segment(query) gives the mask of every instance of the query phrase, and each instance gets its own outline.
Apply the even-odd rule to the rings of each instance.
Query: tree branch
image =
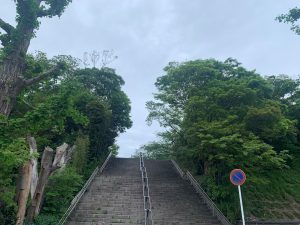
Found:
[[[30,79],[24,81],[24,86],[29,86],[35,84],[44,79],[52,75],[57,72],[61,69],[63,68],[63,64],[59,63],[57,65],[47,71],[44,72],[37,76]]]
[[[0,18],[0,28],[2,28],[6,33],[10,35],[11,33],[15,28],[11,25],[8,23],[4,21]]]

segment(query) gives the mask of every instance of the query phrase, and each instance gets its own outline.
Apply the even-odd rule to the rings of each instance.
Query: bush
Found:
[[[68,167],[58,171],[51,176],[49,180],[49,184],[46,190],[45,201],[41,217],[42,216],[46,216],[48,214],[59,216],[65,212],[74,196],[79,190],[83,183],[82,178],[76,171],[73,167]]]
[[[24,225],[52,225],[57,224],[58,220],[59,222],[60,217],[56,215],[44,214],[40,214],[42,215],[37,216],[35,219],[33,223],[28,222],[28,220],[26,220],[24,221]]]
[[[72,163],[71,163],[74,168],[76,168],[76,172],[82,175],[85,171],[84,171],[87,165],[87,158],[90,144],[89,137],[85,135],[79,135],[76,139],[75,143],[76,147],[75,151],[72,158]]]

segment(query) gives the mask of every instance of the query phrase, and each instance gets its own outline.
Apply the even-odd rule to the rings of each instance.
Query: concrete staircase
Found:
[[[96,225],[100,224],[111,225],[140,225],[144,224],[144,210],[141,175],[139,168],[139,159],[128,159],[116,158],[111,159],[101,175],[96,176],[89,188],[80,201],[70,218],[68,225]],[[177,173],[171,161],[157,160],[145,160],[145,165],[147,169],[152,207],[154,225],[214,225],[221,224],[211,214],[201,200],[199,196],[188,182],[182,179]]]
[[[69,225],[96,225],[100,224],[111,225],[138,225],[143,224],[144,218],[144,210],[141,177],[139,166],[139,159],[132,159],[112,158],[109,162],[101,175],[96,176],[89,188],[80,201],[72,215],[70,220]]]
[[[153,217],[154,225],[220,225],[216,218],[212,216],[211,212],[208,209],[194,189],[189,183],[181,178],[177,173],[171,161],[157,160],[145,160],[145,165],[147,169],[149,182],[150,194],[152,205]]]

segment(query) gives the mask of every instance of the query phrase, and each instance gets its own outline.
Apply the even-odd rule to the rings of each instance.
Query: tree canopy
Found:
[[[114,143],[116,137],[127,129],[131,127],[130,110],[130,102],[126,94],[122,91],[123,79],[111,68],[87,68],[83,69],[78,66],[78,61],[70,56],[60,56],[50,59],[43,53],[38,52],[34,55],[28,55],[26,58],[28,69],[25,75],[29,78],[50,65],[60,61],[64,62],[65,66],[63,70],[53,78],[48,78],[23,91],[19,96],[10,117],[2,116],[0,120],[0,201],[5,205],[0,210],[0,223],[13,224],[16,205],[14,201],[15,189],[18,173],[18,168],[31,158],[36,157],[40,158],[44,147],[48,146],[57,147],[64,142],[77,145],[72,159],[65,172],[60,171],[51,176],[41,216],[47,215],[53,224],[53,218],[64,211],[73,195],[79,188],[83,178],[89,177],[91,171],[100,161],[104,159],[111,150],[117,151],[117,147]],[[36,137],[38,147],[38,155],[30,155],[26,139],[28,135]],[[56,199],[61,193],[55,189],[69,191],[68,195],[61,197],[61,204]]]
[[[16,27],[0,19],[0,41],[2,46],[0,54],[0,114],[7,116],[9,116],[16,102],[16,99],[23,89],[28,88],[46,78],[49,76],[54,76],[64,68],[64,64],[62,60],[46,70],[40,70],[37,75],[29,79],[24,74],[28,74],[27,53],[31,41],[40,25],[40,19],[46,17],[61,16],[67,6],[72,0],[15,0],[16,8]]]
[[[193,171],[197,175],[201,177],[202,183],[213,200],[216,200],[224,212],[232,219],[238,216],[233,203],[237,201],[232,192],[232,188],[228,179],[229,172],[235,168],[242,168],[248,175],[246,193],[253,198],[252,188],[258,185],[265,185],[272,181],[268,175],[269,171],[283,170],[291,165],[291,159],[299,154],[298,118],[294,112],[299,106],[299,81],[291,79],[285,75],[263,77],[256,72],[247,70],[236,60],[229,58],[223,62],[212,59],[188,61],[181,63],[172,62],[164,69],[165,74],[157,79],[156,85],[158,92],[154,94],[154,100],[146,103],[149,111],[148,122],[156,120],[167,130],[159,135],[160,141],[151,143],[142,147],[148,157],[159,158],[176,158],[181,165]]]

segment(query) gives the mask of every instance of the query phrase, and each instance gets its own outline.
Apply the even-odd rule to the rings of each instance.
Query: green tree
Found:
[[[162,142],[158,142],[154,141],[142,146],[138,149],[133,157],[139,157],[139,154],[142,153],[145,158],[158,159],[168,159],[170,156],[170,150],[169,146],[166,143]]]
[[[66,184],[74,175],[74,183],[79,176],[86,179],[95,168],[107,155],[111,148],[116,153],[117,149],[113,146],[116,136],[132,125],[129,114],[130,110],[130,103],[128,98],[121,88],[124,83],[121,77],[112,72],[104,72],[104,70],[93,69],[94,74],[86,74],[78,66],[77,60],[69,56],[58,56],[50,59],[43,53],[39,52],[34,55],[27,55],[26,60],[28,68],[24,76],[29,80],[50,65],[55,64],[59,61],[65,65],[57,76],[47,78],[23,90],[16,100],[15,107],[9,117],[2,115],[0,117],[0,201],[0,224],[14,224],[16,205],[14,201],[15,189],[19,167],[31,158],[25,138],[29,135],[34,136],[37,141],[39,154],[43,152],[45,146],[57,147],[64,142],[77,145],[71,161],[71,166],[77,168],[56,175],[56,179],[62,179],[53,186],[47,187],[45,206],[46,208],[39,219],[46,220],[51,224],[63,209],[59,207],[67,204],[72,195],[66,195],[66,199],[60,198],[64,203],[56,201],[56,188],[62,188],[57,183]],[[92,80],[90,84],[97,82],[98,88],[96,93],[88,84],[83,77],[89,78],[96,74],[101,74],[103,80]],[[54,212],[53,217],[47,212],[49,208],[61,209]],[[69,188],[77,187],[77,183]],[[114,71],[106,68],[105,71]]]
[[[65,212],[68,207],[70,202],[73,198],[74,194],[78,192],[82,184],[82,176],[78,175],[75,168],[71,167],[68,167],[58,171],[51,176],[47,189],[43,211],[45,214],[60,215]]]
[[[277,18],[275,19],[281,23],[286,23],[291,24],[291,30],[295,32],[298,35],[300,35],[300,27],[298,23],[297,23],[300,17],[300,9],[297,7],[290,9],[288,13],[284,14],[279,15],[281,16],[275,17]]]
[[[108,147],[112,146],[118,134],[123,132],[127,129],[131,127],[132,123],[130,116],[130,101],[126,94],[121,89],[124,84],[123,79],[112,69],[104,67],[100,69],[94,68],[86,68],[75,71],[74,75],[74,79],[80,83],[96,97],[98,102],[89,100],[79,103],[81,110],[87,114],[91,122],[89,129],[89,135],[91,144],[90,158],[100,157],[104,155],[108,152]],[[100,98],[101,103],[98,103]]]
[[[242,67],[240,63],[230,58],[223,62],[212,59],[190,61],[182,63],[170,63],[165,69],[166,74],[158,78],[156,84],[158,91],[154,96],[154,100],[146,104],[149,110],[148,121],[157,120],[167,131],[161,134],[161,141],[148,144],[142,148],[149,157],[160,158],[175,158],[182,165],[201,177],[202,183],[213,200],[217,202],[222,209],[231,219],[235,219],[238,214],[234,209],[234,205],[227,202],[236,203],[238,199],[232,195],[232,188],[228,181],[228,175],[233,168],[242,168],[250,176],[244,189],[247,195],[251,196],[251,187],[261,184],[266,184],[271,181],[267,171],[273,171],[286,169],[290,162],[290,156],[288,152],[293,152],[297,150],[297,133],[296,120],[289,115],[290,108],[295,105],[295,99],[298,92],[298,83],[284,76],[264,78],[254,71],[249,71]]]
[[[16,185],[15,186],[16,179],[18,175],[18,168],[24,164],[30,157],[26,141],[22,138],[16,139],[11,142],[8,142],[0,138],[0,199],[0,224],[14,224],[15,220],[15,211],[17,206],[14,200],[15,193],[15,189]]]
[[[26,56],[31,40],[34,36],[35,32],[38,28],[40,23],[39,19],[47,17],[61,16],[66,7],[72,0],[63,0],[59,1],[55,0],[15,0],[16,4],[16,10],[17,14],[16,19],[17,24],[15,27],[0,19],[0,27],[3,32],[0,33],[0,39],[3,49],[1,49],[0,68],[0,114],[8,116],[16,102],[17,97],[23,89],[41,81],[46,77],[56,74],[64,65],[60,63],[55,65],[47,70],[42,72],[36,76],[29,79],[24,78],[27,69]]]

